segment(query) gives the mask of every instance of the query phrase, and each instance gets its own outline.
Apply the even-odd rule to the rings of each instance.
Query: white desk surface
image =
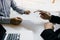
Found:
[[[43,40],[40,35],[41,33],[44,29],[43,24],[44,26],[45,21],[46,23],[47,21],[40,18],[39,15],[39,14],[34,13],[36,14],[32,13],[29,15],[21,15],[17,13],[12,11],[11,16],[12,17],[17,17],[17,16],[22,18],[23,20],[21,24],[17,26],[11,25],[3,25],[7,31],[7,33],[20,33],[21,37],[20,35],[20,40]],[[58,29],[60,27],[54,27]],[[13,14],[12,15],[12,13],[13,13]],[[55,14],[54,13],[54,15],[55,15]]]

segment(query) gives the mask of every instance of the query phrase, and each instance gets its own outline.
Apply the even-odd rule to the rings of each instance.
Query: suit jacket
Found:
[[[6,35],[6,31],[0,23],[0,40],[4,39],[5,35]]]
[[[51,29],[48,29],[44,30],[41,34],[42,38],[45,40],[60,40],[60,29],[56,30],[55,32]],[[60,24],[60,17],[56,16],[54,16],[52,15],[50,20],[49,21],[56,24],[56,23],[59,24]]]

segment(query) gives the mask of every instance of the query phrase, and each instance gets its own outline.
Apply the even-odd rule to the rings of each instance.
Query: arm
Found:
[[[0,24],[8,24],[19,25],[22,21],[23,20],[19,17],[14,18],[4,17],[2,12],[0,12]]]
[[[52,29],[48,29],[44,30],[41,34],[41,36],[42,36],[44,40],[56,40],[57,38],[57,36]]]
[[[60,17],[56,16],[53,16],[52,14],[50,21],[49,19],[50,22],[60,24]]]
[[[12,0],[11,2],[11,6],[13,9],[14,10],[21,14],[24,14],[24,10],[23,9],[19,9],[16,5],[14,1]]]
[[[10,18],[8,17],[4,17],[2,12],[0,12],[0,24],[10,24]]]
[[[0,24],[8,24],[19,25],[22,21],[22,19],[18,17],[14,18],[12,18],[0,16]]]
[[[52,15],[52,17],[50,13],[46,11],[38,10],[38,12],[41,12],[39,13],[41,18],[47,20],[51,21],[49,22],[60,24],[60,17]]]
[[[6,17],[0,16],[0,24],[10,24],[10,18]]]
[[[56,40],[57,38],[57,36],[53,30],[54,30],[54,24],[53,24],[49,22],[47,23],[45,23],[44,26],[45,30],[43,31],[41,35],[44,39],[45,40]]]

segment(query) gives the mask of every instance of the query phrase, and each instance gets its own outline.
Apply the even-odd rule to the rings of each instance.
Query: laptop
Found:
[[[20,40],[20,34],[18,33],[6,33],[6,29],[1,25],[0,26],[0,40]]]
[[[5,40],[20,40],[20,34],[18,33],[7,33],[4,39]]]

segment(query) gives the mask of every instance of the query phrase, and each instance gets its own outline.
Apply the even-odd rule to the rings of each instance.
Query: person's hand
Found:
[[[46,11],[38,10],[33,13],[37,12],[41,12],[39,13],[41,18],[46,19],[48,19],[48,21],[51,17],[50,13]]]
[[[10,20],[10,24],[17,25],[19,25],[22,21],[23,20],[19,17],[15,17],[17,18],[11,18]]]
[[[29,15],[31,13],[29,12],[31,11],[28,10],[24,11],[24,13],[25,14]]]
[[[48,22],[44,24],[44,28],[47,29],[54,29],[54,27],[53,23]]]

